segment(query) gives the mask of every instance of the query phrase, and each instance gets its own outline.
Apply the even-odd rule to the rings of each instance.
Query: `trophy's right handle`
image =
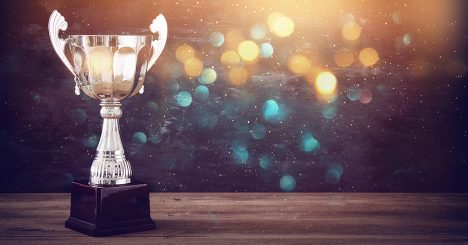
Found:
[[[147,71],[152,67],[161,54],[163,50],[166,43],[167,37],[168,28],[167,26],[167,22],[164,16],[165,15],[160,14],[154,19],[153,20],[151,26],[150,24],[150,29],[152,33],[158,33],[158,39],[152,41],[152,48],[153,52],[151,57],[148,62]]]
[[[56,10],[54,10],[51,15],[49,19],[48,27],[49,31],[49,36],[53,47],[55,51],[59,57],[68,69],[75,77],[75,94],[80,95],[80,90],[78,81],[72,65],[70,64],[65,55],[64,50],[66,44],[66,40],[61,39],[59,36],[59,30],[64,31],[68,28],[68,24],[63,16]]]

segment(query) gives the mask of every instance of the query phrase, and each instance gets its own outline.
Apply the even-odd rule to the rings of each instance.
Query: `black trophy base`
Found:
[[[150,216],[149,193],[147,184],[136,182],[130,184],[115,186],[90,186],[87,181],[77,181],[72,183],[71,190],[71,202],[70,217],[65,223],[65,227],[91,236],[107,236],[125,233],[155,229],[155,224]]]

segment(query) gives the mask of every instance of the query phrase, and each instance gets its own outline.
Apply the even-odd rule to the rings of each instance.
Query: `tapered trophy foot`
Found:
[[[78,181],[72,182],[71,193],[71,202],[70,217],[65,223],[65,227],[90,236],[107,236],[125,233],[155,229],[155,224],[151,218],[150,214],[149,193],[147,184],[134,181],[130,184],[125,185],[105,186],[97,186],[89,185],[87,181]]]

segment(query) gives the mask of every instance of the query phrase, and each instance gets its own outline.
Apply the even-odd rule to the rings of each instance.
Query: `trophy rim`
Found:
[[[153,35],[141,35],[123,34],[89,34],[91,35],[85,34],[77,34],[75,35],[69,35],[70,38],[83,37],[132,37],[143,38],[141,37],[148,38],[153,38]]]

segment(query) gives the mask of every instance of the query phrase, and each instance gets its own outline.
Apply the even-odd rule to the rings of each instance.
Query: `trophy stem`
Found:
[[[119,119],[122,115],[121,105],[120,101],[114,99],[102,100],[100,113],[103,119],[103,123],[102,132],[94,161],[93,162],[91,168],[90,185],[116,185],[127,184],[131,182],[131,177],[132,173],[130,163],[126,160],[122,143],[120,136]]]

